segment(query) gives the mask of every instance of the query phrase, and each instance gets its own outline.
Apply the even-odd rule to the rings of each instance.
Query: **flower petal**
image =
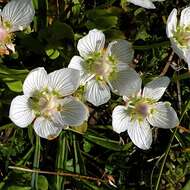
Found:
[[[32,110],[31,105],[31,101],[27,96],[23,95],[19,96],[17,96],[12,100],[9,113],[9,118],[18,126],[23,128],[26,127],[31,124],[35,117],[35,115],[33,111]]]
[[[188,66],[188,70],[190,70],[190,49],[188,48],[184,48],[179,45],[173,38],[170,38],[171,44],[171,46],[174,52],[178,55],[180,59],[183,59],[186,63],[187,61]]]
[[[152,2],[151,0],[128,0],[128,2],[135,4],[135,5],[143,7],[149,9],[155,9],[156,8]]]
[[[24,29],[25,28],[32,22],[35,12],[33,7],[32,2],[31,0],[11,0],[3,9],[2,13],[1,11],[1,16],[3,17],[3,21],[7,21],[11,23],[11,32],[12,32]]]
[[[177,9],[174,8],[170,14],[167,20],[166,31],[168,38],[169,38],[173,37],[173,33],[177,30]]]
[[[181,12],[180,20],[179,23],[180,27],[188,27],[190,24],[190,7],[186,7],[188,8],[183,9]]]
[[[43,88],[47,87],[48,81],[48,77],[47,73],[43,67],[40,67],[31,71],[30,72],[26,78],[23,85],[23,91],[25,95],[32,96],[38,91],[43,89]]]
[[[80,81],[81,85],[84,85],[88,80],[92,78],[92,74],[90,74],[86,72],[84,66],[83,68],[84,64],[84,60],[79,56],[73,56],[68,66],[68,68],[70,68],[75,69],[80,71]]]
[[[118,62],[117,65],[117,71],[121,71],[129,69],[131,67],[126,63],[122,62]]]
[[[62,130],[62,128],[53,122],[43,117],[38,117],[35,121],[33,126],[35,131],[37,135],[43,138],[51,140],[53,138],[57,137]]]
[[[93,80],[90,80],[87,84],[85,97],[87,101],[88,101],[94,105],[97,106],[99,106],[103,104],[108,102],[111,97],[110,89],[108,85],[103,81],[96,81],[95,79],[91,79]]]
[[[120,62],[126,63],[128,64],[132,63],[134,56],[134,51],[132,47],[132,44],[129,42],[125,40],[119,40],[111,42],[108,46],[108,50],[107,50],[109,55],[112,56],[113,56]]]
[[[150,148],[150,147],[152,143],[152,132],[150,128],[149,123],[145,120],[141,121],[137,120],[132,120],[129,126],[127,131],[128,131],[129,136],[134,144],[141,149],[145,150]]]
[[[130,125],[130,121],[131,119],[127,113],[126,109],[128,108],[125,106],[118,106],[116,107],[115,107],[112,113],[112,122],[113,130],[118,133],[121,133],[127,130],[128,126]]]
[[[62,108],[63,106],[63,111],[60,112],[60,116],[62,117],[57,119],[60,121],[62,120],[62,123],[65,125],[74,126],[78,126],[82,124],[82,123],[88,119],[89,112],[88,111],[87,107],[82,102],[78,100],[73,97],[65,97],[61,102]]]
[[[185,60],[186,62],[186,52],[189,52],[189,50],[185,48],[180,47],[180,45],[172,38],[170,38],[171,44],[171,46],[173,50],[180,58]]]
[[[188,69],[190,72],[190,53],[189,50],[186,56],[186,61],[188,65]]]
[[[129,97],[130,96],[134,95],[134,94],[138,93],[141,88],[141,85],[142,81],[138,73],[133,69],[129,68],[129,69],[116,73],[116,76],[112,78],[110,78],[109,83],[113,92],[116,94],[124,96],[124,95]]]
[[[48,77],[49,80],[48,87],[52,87],[51,88],[56,91],[63,96],[66,96],[71,94],[75,92],[79,86],[80,82],[80,72],[77,70],[69,68],[65,68],[63,69],[57,70],[49,74]]]
[[[81,56],[85,58],[87,56],[91,53],[96,52],[104,48],[105,40],[105,36],[102,31],[95,29],[91,30],[90,30],[88,34],[79,40],[77,47],[78,50]]]
[[[164,0],[152,0],[152,2],[162,2],[166,0]]]
[[[15,45],[11,43],[7,44],[6,43],[6,47],[14,53],[15,53]]]
[[[146,86],[144,87],[142,96],[148,98],[153,99],[157,101],[161,98],[164,93],[170,82],[170,79],[167,77],[164,76],[162,77],[157,78],[146,84]]]
[[[151,113],[147,118],[147,119],[150,123],[152,126],[162,128],[172,128],[176,127],[179,123],[179,120],[177,115],[175,111],[170,105],[169,103],[165,102],[159,102],[155,104],[152,109],[153,109],[152,115]]]

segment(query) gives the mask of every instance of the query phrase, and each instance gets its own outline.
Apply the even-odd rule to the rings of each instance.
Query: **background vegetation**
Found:
[[[173,54],[165,32],[167,18],[172,9],[176,7],[181,10],[190,3],[189,0],[167,0],[162,3],[156,3],[157,10],[148,10],[129,4],[124,0],[33,0],[36,13],[34,20],[30,28],[23,32],[17,32],[15,37],[16,53],[8,56],[0,57],[0,190],[25,190],[34,189],[45,190],[49,189],[56,190],[68,189],[83,190],[108,190],[112,189],[145,190],[149,189],[190,190],[190,114],[190,75],[187,69],[187,64]],[[40,139],[35,134],[31,126],[25,129],[21,129],[12,124],[8,116],[10,103],[13,98],[22,92],[22,83],[29,71],[35,67],[43,66],[50,72],[67,66],[72,56],[78,54],[76,47],[78,40],[93,28],[101,29],[106,35],[107,43],[114,39],[127,39],[133,43],[135,51],[134,67],[142,76],[144,84],[156,76],[165,74],[171,78],[171,83],[162,100],[170,101],[177,112],[181,122],[179,127],[173,130],[153,129],[154,140],[151,150],[143,151],[134,146],[126,133],[121,134],[123,142],[117,134],[112,131],[111,120],[111,114],[114,107],[118,104],[122,104],[122,98],[115,95],[112,96],[112,100],[108,103],[97,108],[88,103],[90,114],[89,121],[78,129],[64,130],[59,137],[51,141]],[[7,1],[0,1],[2,8]],[[34,169],[25,171],[21,171],[21,168]],[[34,173],[37,169],[40,173]]]

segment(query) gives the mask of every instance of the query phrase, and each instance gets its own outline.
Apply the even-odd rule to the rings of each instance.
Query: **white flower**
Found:
[[[165,0],[128,0],[126,1],[134,4],[135,4],[135,5],[143,7],[149,9],[155,9],[156,8],[154,4],[152,3],[156,1],[161,2]]]
[[[13,32],[17,31],[22,30],[27,27],[31,23],[35,13],[32,4],[32,0],[11,0],[10,2],[6,4],[2,11],[0,13],[1,18],[0,25],[0,54],[9,54],[9,50],[13,51],[14,52],[15,51],[14,46],[13,42],[12,44],[12,38],[13,40],[14,36]]]
[[[160,77],[148,83],[144,88],[142,92],[141,92],[140,88],[137,88],[138,93],[129,97],[125,97],[125,100],[127,100],[127,105],[125,106],[120,105],[116,107],[113,111],[112,116],[112,122],[113,130],[118,133],[123,132],[127,130],[129,136],[135,145],[142,149],[149,149],[151,145],[152,141],[152,134],[151,130],[150,125],[161,128],[167,129],[176,127],[179,123],[177,115],[175,111],[168,102],[158,102],[164,93],[169,83],[169,77]]]
[[[178,23],[177,14],[177,9],[173,9],[168,18],[167,22],[166,31],[168,38],[170,38],[171,44],[172,47],[175,53],[181,58],[185,60],[188,64],[189,71],[190,69],[190,7],[188,7],[184,9],[183,9]]]
[[[80,56],[75,56],[72,58],[68,67],[75,69],[80,70],[81,74],[81,84],[85,85],[86,89],[85,98],[90,102],[96,106],[102,105],[110,100],[111,94],[110,89],[115,93],[119,95],[127,94],[132,92],[133,94],[134,90],[133,85],[139,82],[138,78],[138,74],[132,69],[127,65],[132,62],[134,54],[134,50],[132,49],[132,45],[127,41],[123,40],[119,40],[111,42],[108,46],[107,50],[104,49],[105,39],[105,35],[100,31],[96,29],[92,29],[87,35],[80,39],[77,46]]]
[[[37,68],[29,73],[23,84],[23,89],[24,95],[21,95],[14,98],[11,103],[9,116],[12,121],[18,126],[23,128],[29,126],[34,120],[34,129],[37,134],[41,137],[49,139],[57,136],[65,126],[71,125],[72,126],[80,126],[86,119],[87,121],[88,113],[86,106],[80,101],[70,95],[78,88],[80,79],[80,73],[76,70],[68,68],[61,69],[48,74],[47,73],[44,68]]]

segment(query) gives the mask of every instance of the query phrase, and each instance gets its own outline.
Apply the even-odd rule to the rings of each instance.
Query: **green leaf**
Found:
[[[66,132],[62,131],[59,137],[58,147],[57,151],[56,160],[56,166],[55,166],[57,171],[63,171],[67,168],[66,167],[68,156],[68,140],[66,134]],[[53,189],[60,190],[58,189],[63,189],[65,180],[66,179],[62,176],[57,175],[54,180],[55,188]]]
[[[86,25],[88,29],[91,29],[96,28],[102,30],[104,30],[109,29],[113,27],[117,24],[118,20],[118,18],[114,16],[106,16],[104,17],[95,17],[94,19],[90,20],[87,21]]]
[[[126,38],[123,32],[119,30],[113,29],[108,29],[110,30],[106,30],[105,35],[106,35],[106,39],[109,39],[111,42],[111,40],[120,39],[126,39]]]
[[[38,178],[38,186],[39,190],[48,190],[48,181],[46,177],[42,175],[39,175]]]
[[[176,73],[173,77],[173,79],[176,83],[176,81],[181,80],[189,79],[190,77],[190,73],[188,72],[180,75],[176,75]]]
[[[188,180],[188,181],[185,185],[181,190],[189,190],[190,188],[190,180]]]
[[[65,39],[65,38],[68,39],[74,39],[74,33],[71,27],[67,24],[62,22],[56,21],[56,23],[55,21],[51,27],[51,31],[54,39],[58,40]]]
[[[86,139],[105,148],[112,150],[119,151],[121,151],[122,147],[119,143],[120,142],[116,141],[105,138],[98,137],[90,134],[85,134],[84,137]]]
[[[143,39],[141,40],[146,40],[152,37],[151,36],[151,35],[147,33],[146,28],[143,26],[141,26],[138,31],[139,31],[136,36],[135,38],[136,40]]]
[[[58,58],[60,54],[58,50],[54,49],[49,49],[45,51],[47,52],[46,53],[49,57],[49,58],[53,60],[54,59]]]
[[[24,80],[29,71],[25,69],[23,70],[10,69],[3,65],[0,65],[0,78],[4,80],[5,81],[9,81],[10,79],[14,79],[18,81],[19,80]]]
[[[5,185],[5,182],[1,182],[0,185],[0,190],[4,190],[3,189]]]
[[[80,145],[79,144],[79,140],[78,140],[76,135],[74,133],[72,134],[73,138],[73,142],[74,154],[75,157],[74,162],[74,167],[75,171],[77,170],[77,166],[79,166],[80,175],[81,174],[86,175],[86,170],[84,161],[83,157],[81,153]]]
[[[84,139],[83,148],[84,152],[88,153],[88,151],[89,153],[92,147],[92,144],[89,142],[85,140]]]
[[[11,91],[18,92],[22,92],[22,83],[19,79],[19,81],[13,81],[11,80],[10,82],[6,82],[7,85]]]
[[[8,186],[7,190],[31,190],[31,187],[27,187],[17,186],[14,185],[9,187]]]
[[[98,9],[93,9],[88,11],[87,13],[87,17],[88,19],[86,25],[88,29],[92,29],[95,28],[103,30],[107,30],[111,28],[116,26],[118,22],[118,16],[117,18],[118,13],[118,9],[100,9],[96,8]]]

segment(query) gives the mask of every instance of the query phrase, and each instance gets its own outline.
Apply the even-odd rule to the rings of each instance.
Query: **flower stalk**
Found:
[[[35,148],[34,156],[33,167],[34,169],[38,169],[39,168],[40,156],[40,149],[41,147],[40,138],[37,134],[35,137],[36,137]],[[38,190],[38,173],[33,173],[32,176],[31,185],[32,189],[37,190]]]

